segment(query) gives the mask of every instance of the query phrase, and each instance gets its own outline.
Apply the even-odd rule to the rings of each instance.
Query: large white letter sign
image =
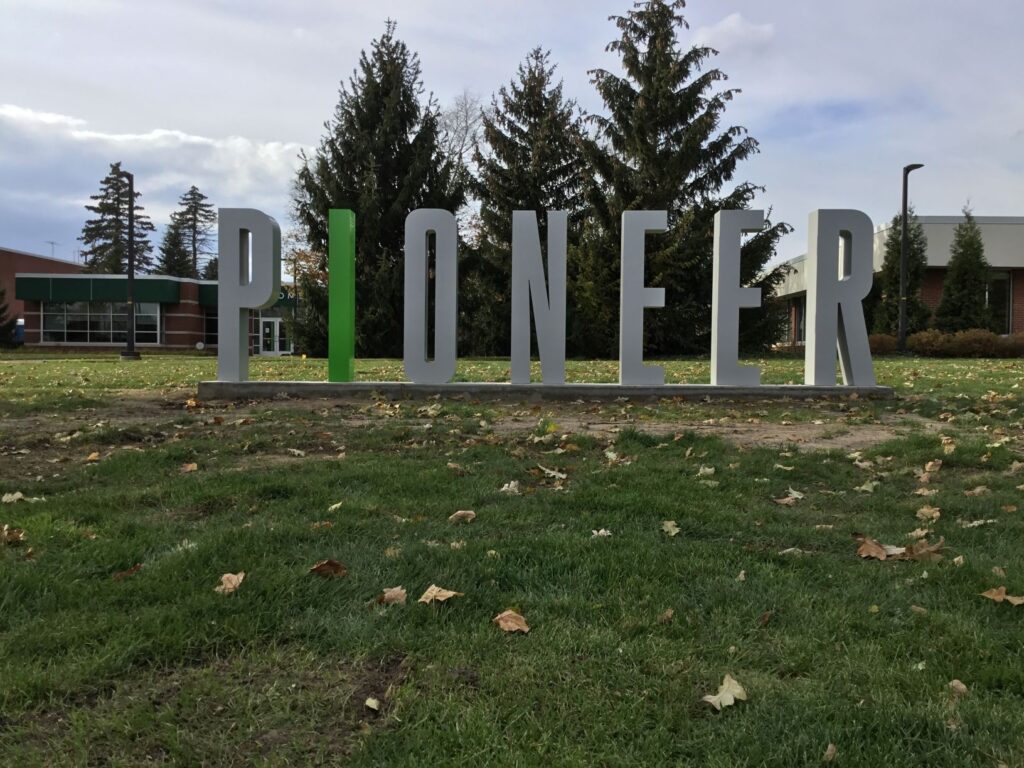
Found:
[[[249,333],[249,310],[270,307],[277,302],[280,291],[280,267],[281,235],[279,226],[273,218],[255,209],[223,209],[218,209],[218,381],[240,382],[248,379]]]
[[[453,378],[456,367],[457,286],[457,224],[454,214],[440,209],[417,209],[406,218],[405,231],[404,369],[409,380],[418,384],[445,384]],[[436,270],[435,275],[434,360],[427,358],[428,257],[428,240],[431,232],[435,235]]]
[[[545,278],[536,213],[530,211],[513,211],[512,270],[511,380],[513,384],[530,384],[530,306],[532,301],[543,384],[565,384],[566,272],[567,246],[567,211],[547,211],[547,282]]]
[[[620,291],[620,385],[663,385],[665,372],[661,366],[646,366],[643,362],[643,312],[645,308],[664,308],[664,288],[652,288],[644,286],[645,260],[645,237],[648,232],[664,232],[667,228],[667,211],[627,211],[622,214]]]
[[[722,210],[716,214],[714,220],[711,361],[711,385],[760,386],[759,368],[739,365],[739,308],[755,308],[761,306],[761,289],[757,287],[744,287],[740,286],[741,242],[743,233],[759,232],[764,227],[764,212],[759,210]]]
[[[875,386],[875,381],[862,302],[871,290],[873,277],[872,261],[873,225],[868,216],[862,212],[853,210],[818,210],[809,215],[809,251],[806,262],[806,315],[810,321],[806,334],[805,363],[805,385],[832,386],[836,385],[835,366],[837,345],[844,385]],[[839,263],[839,239],[843,240],[843,265]]]

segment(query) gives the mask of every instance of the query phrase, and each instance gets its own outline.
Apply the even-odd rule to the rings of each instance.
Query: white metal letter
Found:
[[[280,290],[280,267],[281,235],[279,226],[273,218],[255,209],[221,209],[218,214],[218,380],[232,382],[248,380],[249,334],[249,310],[272,307],[277,302]]]
[[[645,237],[648,232],[664,232],[667,228],[667,211],[627,211],[622,214],[620,293],[620,385],[663,385],[665,372],[661,366],[646,366],[643,362],[643,312],[645,308],[664,308],[664,288],[652,288],[644,286]]]
[[[530,211],[513,211],[512,271],[511,379],[513,384],[530,384],[530,316],[531,298],[535,321],[542,380],[546,384],[565,384],[567,211],[547,211],[547,282],[545,278],[536,213]]]
[[[873,239],[873,225],[867,214],[854,210],[818,210],[809,215],[809,251],[806,263],[807,296],[806,301],[807,324],[805,358],[805,383],[809,385],[831,386],[836,384],[835,367],[837,347],[843,381],[845,385],[874,386],[875,381],[862,302],[871,290],[873,277],[872,259]],[[843,240],[843,263],[840,264],[839,239]]]
[[[740,366],[739,361],[739,308],[752,308],[761,306],[761,289],[757,287],[744,287],[740,286],[741,242],[743,233],[759,232],[764,227],[764,212],[760,210],[721,210],[714,217],[711,353],[711,385],[760,386],[760,372],[756,366]]]
[[[441,384],[449,382],[454,375],[456,367],[457,287],[457,224],[454,214],[440,209],[418,209],[408,215],[405,226],[404,368],[409,381],[420,384]],[[430,233],[434,233],[436,261],[435,276],[434,360],[427,360],[428,240]]]

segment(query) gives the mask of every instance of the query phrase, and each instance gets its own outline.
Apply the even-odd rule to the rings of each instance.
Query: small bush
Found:
[[[898,343],[897,338],[889,334],[880,333],[878,334],[873,334],[869,336],[869,346],[873,355],[886,355],[893,354],[897,349]]]
[[[932,357],[961,357],[965,358],[998,357],[1007,358],[1024,356],[1024,334],[1002,337],[990,331],[981,329],[971,329],[950,334],[934,330],[923,331],[909,337],[907,343],[909,350],[921,356]]]

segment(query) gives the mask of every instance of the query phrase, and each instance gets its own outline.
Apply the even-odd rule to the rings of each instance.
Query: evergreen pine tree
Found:
[[[17,319],[8,315],[9,309],[6,300],[6,292],[4,286],[0,284],[0,347],[10,346],[13,342],[13,337]]]
[[[723,191],[734,177],[739,163],[758,151],[758,143],[739,126],[720,129],[723,113],[736,90],[716,90],[715,84],[727,78],[721,70],[705,66],[716,50],[698,45],[682,51],[677,31],[687,25],[682,16],[683,0],[650,0],[639,2],[624,16],[612,17],[621,34],[607,49],[620,55],[623,77],[603,69],[590,72],[608,115],[590,117],[598,136],[584,145],[594,173],[588,192],[596,215],[596,231],[584,233],[594,246],[586,256],[579,289],[581,307],[593,312],[578,319],[586,334],[578,342],[579,351],[589,355],[614,353],[617,331],[614,308],[618,305],[620,218],[625,210],[668,210],[669,232],[648,239],[646,270],[647,284],[666,288],[666,308],[650,313],[645,325],[647,350],[651,355],[706,353],[710,342],[713,218],[718,209],[747,209],[761,188],[746,181]],[[785,267],[765,268],[781,236],[791,230],[786,224],[769,224],[744,244],[741,271],[742,283],[762,288],[762,307],[741,312],[741,345],[760,349],[781,338],[784,316],[772,298],[785,273]]]
[[[214,255],[212,244],[214,239],[212,233],[217,221],[216,209],[196,186],[192,185],[179,199],[179,210],[173,214],[181,231],[184,246],[189,255],[191,263],[191,273],[186,276],[197,277],[202,268]]]
[[[942,296],[935,318],[936,327],[943,332],[953,332],[971,329],[982,329],[993,330],[994,325],[991,311],[986,302],[989,266],[985,256],[981,232],[969,208],[964,207],[964,220],[955,228],[949,263],[943,285]]]
[[[362,53],[357,71],[341,88],[333,119],[326,124],[328,132],[311,158],[304,155],[293,189],[294,215],[308,243],[320,256],[321,273],[326,269],[328,209],[349,208],[357,213],[356,301],[357,305],[356,353],[377,356],[401,356],[404,223],[408,213],[420,207],[457,211],[466,199],[457,161],[444,155],[439,144],[438,107],[431,97],[424,101],[419,59],[395,34],[395,22],[388,21],[384,34]],[[318,339],[327,338],[322,314],[316,311],[296,319],[298,342],[310,354],[324,354]],[[326,286],[313,281],[303,288],[304,306],[313,310],[326,304]],[[322,302],[313,294],[324,293]]]
[[[882,268],[875,278],[878,289],[878,301],[875,307],[872,321],[874,333],[897,335],[899,323],[900,266],[902,231],[902,215],[897,213],[892,219],[885,243],[885,251]],[[927,264],[927,241],[922,224],[911,207],[908,217],[907,292],[907,333],[915,333],[927,328],[932,312],[920,298]]]
[[[192,258],[186,246],[185,235],[181,220],[172,214],[171,221],[166,230],[161,244],[159,261],[156,269],[157,273],[170,276],[192,278],[197,276],[193,268]]]
[[[201,276],[203,280],[218,280],[218,257],[211,257],[204,265],[202,269]]]
[[[571,244],[585,204],[581,194],[583,161],[581,154],[582,129],[575,102],[564,98],[562,83],[554,79],[555,66],[550,63],[549,53],[538,47],[531,51],[519,67],[516,78],[493,97],[491,111],[483,115],[483,138],[487,147],[478,149],[475,158],[479,177],[473,188],[480,202],[478,239],[480,251],[479,268],[467,277],[478,279],[479,301],[473,324],[474,332],[487,338],[481,353],[508,355],[510,346],[512,212],[518,210],[537,211],[542,244],[546,244],[546,211],[569,211]]]
[[[98,217],[86,221],[79,239],[83,243],[82,254],[85,259],[85,271],[93,273],[125,274],[127,270],[128,240],[128,184],[121,172],[121,162],[111,164],[109,174],[101,181],[100,194],[89,196],[95,203],[84,207]],[[134,225],[135,265],[137,273],[148,271],[152,266],[152,247],[147,234],[156,230],[141,205],[134,203]],[[135,191],[134,196],[137,200],[142,193]]]

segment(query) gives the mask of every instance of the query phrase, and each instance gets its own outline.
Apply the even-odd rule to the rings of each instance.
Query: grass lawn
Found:
[[[980,596],[996,586],[1024,596],[1024,360],[876,360],[879,382],[897,388],[897,401],[577,403],[475,402],[464,398],[393,401],[379,398],[206,404],[192,402],[195,381],[214,376],[211,358],[148,356],[138,364],[101,356],[58,360],[0,357],[0,492],[41,499],[0,502],[0,525],[11,526],[0,544],[0,766],[289,765],[798,766],[828,764],[843,766],[1024,766],[1024,608]],[[253,379],[326,378],[322,360],[253,360]],[[914,546],[913,532],[945,547],[932,558],[859,558],[865,537],[900,547]],[[508,361],[464,361],[462,379],[507,380]],[[748,696],[719,712],[704,702],[729,674]],[[706,382],[706,361],[666,362],[669,381]],[[766,382],[800,381],[801,360],[763,361]],[[614,380],[615,363],[573,363],[569,380]],[[361,361],[359,378],[401,379],[400,362]],[[525,617],[530,633],[504,633],[491,619],[509,608]],[[463,593],[443,603],[416,603],[431,584]],[[325,558],[344,564],[347,575],[324,579],[309,570]],[[246,573],[234,594],[217,593],[223,574]],[[405,588],[406,604],[378,604],[383,589]],[[477,513],[471,523],[448,522],[458,509]]]

